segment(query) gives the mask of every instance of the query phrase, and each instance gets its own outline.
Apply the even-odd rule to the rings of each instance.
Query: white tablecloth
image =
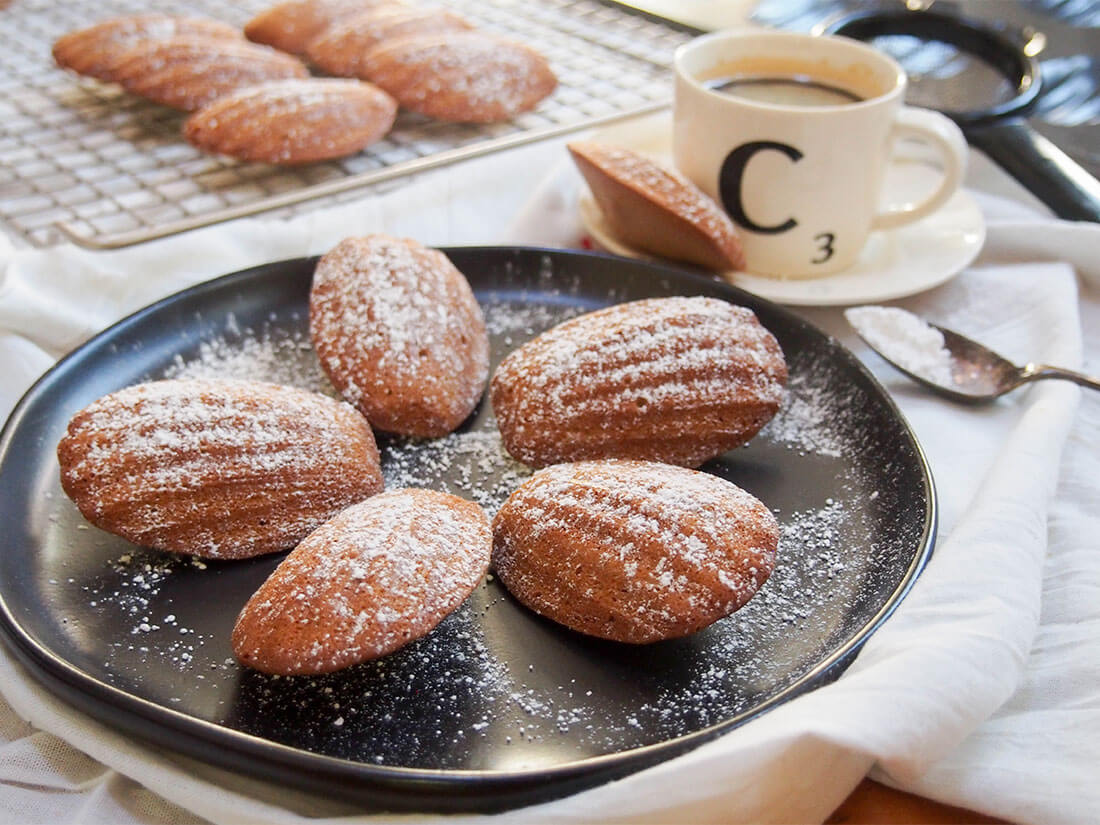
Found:
[[[913,386],[855,341],[836,307],[800,312],[853,348],[892,393],[928,452],[942,502],[938,549],[914,590],[839,681],[795,700],[682,757],[600,788],[521,812],[527,822],[821,822],[867,772],[893,785],[1018,822],[1094,822],[1100,811],[1100,516],[1096,507],[1100,460],[1100,396],[1061,382],[1044,382],[983,409],[955,407]],[[115,252],[14,250],[0,238],[0,411],[6,414],[23,391],[53,360],[126,313],[186,285],[259,262],[322,252],[346,235],[383,230],[433,244],[577,244],[581,231],[575,211],[579,183],[559,140],[427,174],[397,190],[288,221],[246,220]],[[0,822],[294,822],[333,817],[343,822],[417,820],[358,809],[226,773],[134,742],[52,698],[0,650]],[[894,303],[977,337],[1012,358],[1100,369],[1100,225],[1067,225],[1042,216],[1024,194],[980,156],[968,178],[988,220],[987,248],[973,265],[943,287]]]

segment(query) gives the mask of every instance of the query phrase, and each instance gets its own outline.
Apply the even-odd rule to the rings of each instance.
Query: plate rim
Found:
[[[386,803],[402,810],[479,811],[502,810],[568,795],[675,757],[731,731],[786,702],[835,679],[907,596],[933,553],[938,523],[938,494],[927,455],[895,401],[865,365],[839,341],[784,306],[736,286],[669,263],[629,259],[603,252],[531,246],[437,246],[444,254],[557,257],[596,257],[650,271],[651,276],[685,278],[729,294],[727,298],[762,304],[789,323],[816,334],[838,349],[875,389],[898,422],[912,446],[926,491],[924,521],[917,547],[901,581],[875,613],[849,639],[795,681],[761,703],[701,729],[651,744],[556,765],[498,771],[377,765],[309,751],[202,719],[107,684],[56,654],[25,631],[11,609],[0,580],[0,640],[38,684],[99,723],[119,727],[149,745],[165,745],[141,730],[141,719],[182,738],[167,747],[238,774],[259,767],[255,764],[242,766],[232,761],[233,754],[263,762],[265,770],[256,770],[267,782],[283,773],[301,781],[303,767],[318,773],[297,784],[306,791],[335,791],[347,797],[346,781],[353,780],[360,786],[349,794],[359,801]],[[123,331],[186,296],[227,289],[233,282],[273,276],[289,268],[315,265],[319,254],[257,264],[182,288],[121,318],[63,356],[25,391],[0,430],[0,468],[7,460],[13,441],[33,401],[72,363]],[[406,783],[416,784],[411,802]]]

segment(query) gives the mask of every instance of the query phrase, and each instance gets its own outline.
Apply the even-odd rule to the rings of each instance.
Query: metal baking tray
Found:
[[[0,227],[19,244],[45,247],[66,239],[90,248],[115,248],[270,209],[293,213],[295,206],[321,197],[336,201],[343,192],[396,185],[407,176],[449,163],[659,109],[671,102],[671,58],[676,47],[693,35],[692,29],[596,0],[450,0],[449,6],[483,29],[523,40],[546,54],[559,78],[560,87],[534,110],[504,123],[485,125],[449,124],[402,112],[389,136],[357,154],[340,160],[290,168],[243,162],[201,153],[183,140],[180,131],[185,115],[130,96],[116,86],[78,77],[55,66],[49,50],[60,35],[112,16],[150,10],[213,17],[239,26],[275,0],[156,2],[113,0],[97,3],[69,3],[58,0],[15,0],[0,16]]]

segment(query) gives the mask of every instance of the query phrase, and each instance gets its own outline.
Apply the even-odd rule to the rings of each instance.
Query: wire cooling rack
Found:
[[[19,243],[45,247],[66,239],[94,249],[121,247],[216,222],[275,209],[291,210],[305,201],[388,184],[425,169],[661,108],[671,100],[671,59],[674,48],[692,36],[690,31],[595,0],[449,0],[448,6],[486,30],[517,38],[538,48],[549,60],[559,79],[559,88],[536,109],[508,122],[486,126],[440,122],[403,112],[387,137],[350,158],[298,167],[275,167],[202,154],[180,137],[184,115],[127,95],[117,87],[73,75],[54,66],[49,50],[60,35],[112,16],[150,10],[213,17],[239,26],[275,1],[188,0],[184,3],[117,0],[85,4],[63,0],[16,0],[0,13],[0,226]]]

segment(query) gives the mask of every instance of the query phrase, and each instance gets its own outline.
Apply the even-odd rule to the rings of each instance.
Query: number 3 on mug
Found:
[[[821,264],[825,263],[831,259],[835,252],[834,244],[835,240],[835,234],[831,232],[822,232],[814,236],[814,240],[819,244],[818,250],[819,254],[810,260],[812,264]]]

